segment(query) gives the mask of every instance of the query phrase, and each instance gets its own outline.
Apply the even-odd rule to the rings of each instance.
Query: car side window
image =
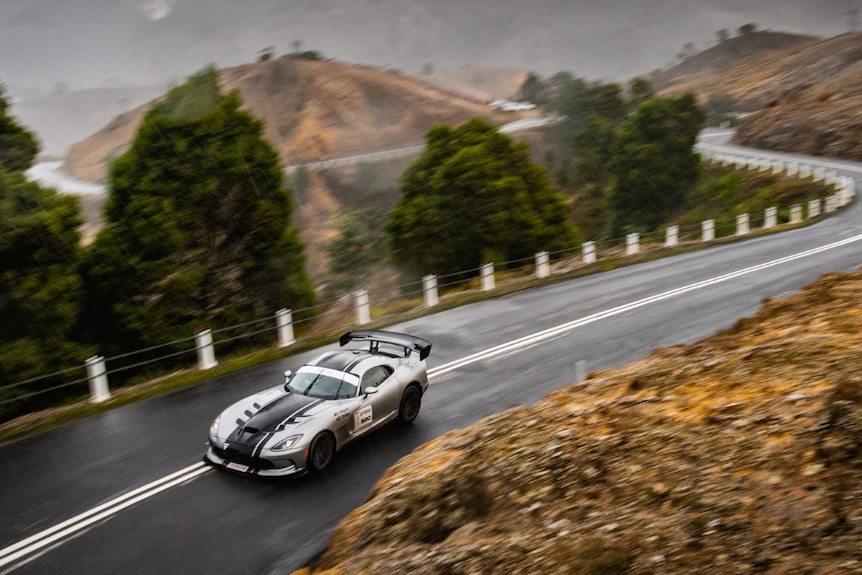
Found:
[[[393,369],[391,367],[384,365],[375,366],[366,371],[361,380],[360,393],[364,393],[368,387],[377,387],[381,384],[393,373]]]

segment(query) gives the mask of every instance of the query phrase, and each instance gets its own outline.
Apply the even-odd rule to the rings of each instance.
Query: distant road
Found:
[[[79,195],[94,194],[99,194],[104,193],[106,189],[103,185],[82,181],[66,174],[61,171],[62,161],[51,161],[49,162],[40,162],[31,167],[25,174],[28,180],[37,182],[45,186],[53,187],[63,193]]]
[[[78,195],[101,194],[106,192],[106,186],[79,180],[61,171],[62,161],[51,161],[38,163],[26,171],[27,178],[43,185],[53,187],[62,193]],[[285,172],[290,173],[301,167],[308,169],[315,169],[338,166],[351,165],[359,163],[383,161],[394,158],[420,154],[425,145],[415,145],[406,147],[337,158],[321,159],[317,161],[286,166]],[[520,120],[501,126],[500,131],[504,133],[509,133],[538,127],[559,121],[555,117],[547,116]]]
[[[314,169],[379,161],[419,154],[425,148],[424,144],[388,150],[328,159],[321,159],[317,161],[291,165],[285,168],[286,173],[290,173],[301,167],[308,169]],[[542,117],[522,119],[502,126],[498,130],[503,133],[510,133],[522,130],[535,128],[558,122],[558,117],[552,116],[542,116]]]

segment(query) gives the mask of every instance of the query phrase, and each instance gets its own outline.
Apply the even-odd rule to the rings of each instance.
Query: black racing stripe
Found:
[[[308,411],[315,407],[324,401],[323,399],[319,399],[301,408],[284,419],[276,428],[276,430],[282,430],[286,424],[293,423],[297,417],[301,417],[305,415]]]
[[[284,425],[297,417],[303,416],[308,411],[323,402],[323,400],[319,399],[301,408],[289,416],[273,431],[265,433],[253,450],[252,455],[254,457],[259,457],[268,441],[274,436],[277,431],[283,430]]]
[[[320,358],[314,365],[344,372],[349,372],[351,368],[368,356],[362,353],[358,353],[354,351],[338,351],[329,353]]]
[[[346,367],[344,371],[348,372],[352,372],[352,369],[362,361],[367,358],[361,356],[357,358],[356,359],[356,360],[352,362]]]
[[[281,396],[267,404],[245,422],[246,431],[274,431],[280,423],[294,414],[301,411],[310,405],[321,401],[317,398],[311,397],[294,392],[289,394]]]
[[[260,455],[264,447],[269,440],[274,434],[274,432],[266,432],[255,447],[252,452],[252,456],[256,458],[260,457]]]

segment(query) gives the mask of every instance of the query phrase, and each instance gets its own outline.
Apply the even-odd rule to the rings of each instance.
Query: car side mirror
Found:
[[[365,387],[364,393],[367,397],[369,395],[378,393],[378,388],[374,386],[370,386],[366,388]]]
[[[293,372],[289,369],[284,372],[285,382],[286,384],[290,379],[291,377]]]

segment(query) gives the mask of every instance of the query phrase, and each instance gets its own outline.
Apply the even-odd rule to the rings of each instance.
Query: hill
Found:
[[[794,296],[765,302],[760,311],[728,331],[692,345],[663,348],[625,367],[592,373],[587,380],[555,391],[536,403],[515,408],[435,439],[396,463],[375,486],[367,502],[352,512],[336,529],[314,573],[332,575],[386,572],[420,575],[446,573],[535,573],[672,574],[717,573],[830,574],[859,572],[862,567],[862,385],[857,353],[862,343],[862,271],[846,275],[828,274]]]
[[[741,145],[799,153],[862,160],[862,66],[862,33],[848,34],[826,39],[767,32],[758,32],[728,40],[689,58],[680,64],[656,76],[656,84],[662,93],[675,94],[687,91],[695,92],[705,101],[712,95],[726,94],[734,99],[736,111],[741,113],[734,142]]]
[[[491,110],[480,101],[460,97],[412,77],[365,66],[282,57],[276,59],[224,69],[219,72],[220,86],[224,92],[238,91],[246,109],[265,122],[265,135],[278,150],[285,166],[421,144],[428,129],[437,124],[457,125],[478,116],[498,125],[510,120],[512,116]],[[127,150],[149,103],[118,116],[101,130],[70,147],[64,165],[65,171],[83,180],[104,180],[108,160]]]

